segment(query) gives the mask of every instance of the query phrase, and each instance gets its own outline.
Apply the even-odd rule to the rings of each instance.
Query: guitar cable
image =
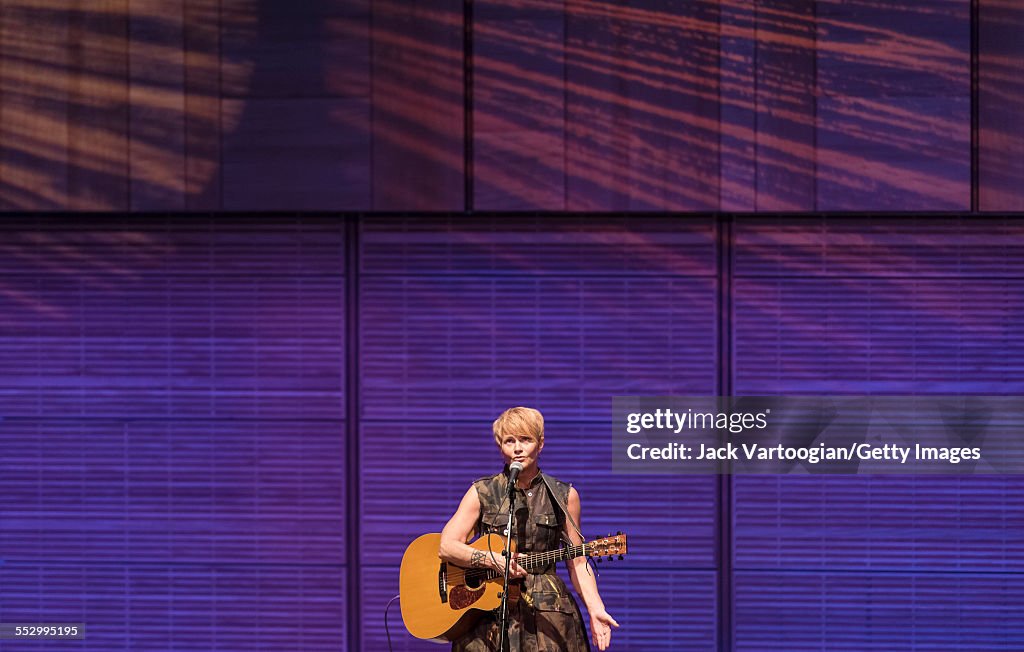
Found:
[[[388,612],[391,606],[394,601],[400,598],[400,594],[390,599],[385,609],[384,615],[384,619],[385,631],[387,636],[388,646],[389,652],[393,652],[392,644],[388,624]]]

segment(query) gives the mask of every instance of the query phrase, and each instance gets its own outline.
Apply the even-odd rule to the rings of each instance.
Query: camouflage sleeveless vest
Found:
[[[509,648],[514,652],[586,652],[590,650],[587,634],[578,605],[552,563],[544,568],[533,569],[524,579],[520,599],[510,606]],[[561,546],[565,518],[560,508],[553,502],[539,472],[527,489],[515,489],[515,507],[512,531],[519,553],[548,552]],[[506,501],[508,483],[507,468],[504,472],[477,480],[473,485],[478,493],[481,508],[475,534],[496,533],[504,535],[508,529],[508,505]],[[492,614],[481,619],[473,630],[452,645],[453,652],[497,652],[499,629],[496,617]],[[570,485],[547,475],[560,502],[567,505]]]
[[[541,477],[542,472],[537,474],[526,489],[515,489],[514,534],[518,552],[525,554],[555,550],[562,545],[565,517],[561,510],[553,501]],[[487,533],[497,533],[504,536],[508,528],[508,505],[506,500],[508,481],[506,471],[493,476],[482,478],[474,482],[481,504],[480,517],[476,526],[477,536]],[[565,594],[564,585],[554,585],[549,581],[534,576],[549,574],[554,576],[556,569],[554,562],[546,567],[535,569],[526,579],[524,589],[531,593],[535,591]],[[567,505],[570,485],[547,475],[560,503]]]

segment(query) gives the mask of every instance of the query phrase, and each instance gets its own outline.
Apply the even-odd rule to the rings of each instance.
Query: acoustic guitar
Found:
[[[438,559],[440,533],[421,535],[409,545],[403,556],[400,574],[400,600],[403,620],[407,629],[413,636],[442,643],[456,639],[470,630],[485,611],[500,607],[503,575],[489,568],[464,568]],[[522,555],[515,560],[527,571],[546,566],[550,563],[582,556],[600,558],[618,555],[620,559],[627,552],[626,535],[620,534],[552,551]],[[487,534],[470,543],[471,547],[491,555],[503,565],[504,538],[497,534]],[[509,601],[518,597],[518,584],[510,582]]]

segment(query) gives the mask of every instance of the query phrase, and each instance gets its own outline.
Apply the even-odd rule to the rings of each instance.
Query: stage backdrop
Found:
[[[1021,210],[1024,206],[1024,41],[1024,7],[1013,0],[614,0],[606,2],[575,0],[100,0],[89,1],[3,0],[0,41],[0,210],[214,211],[286,210],[497,210],[606,211]]]
[[[1015,477],[632,477],[611,475],[609,416],[614,394],[1024,393],[1023,225],[1001,218],[861,218],[383,217],[77,218],[7,216],[0,232],[0,622],[84,622],[88,634],[83,642],[0,643],[1,649],[152,650],[386,650],[383,608],[396,591],[401,550],[414,536],[441,528],[471,481],[500,467],[488,424],[504,407],[538,406],[548,418],[543,468],[580,489],[586,535],[626,530],[632,547],[625,561],[601,564],[599,582],[609,610],[624,625],[615,635],[616,650],[1019,650],[1024,639],[1024,482]],[[436,650],[404,633],[396,603],[390,615],[394,650]]]

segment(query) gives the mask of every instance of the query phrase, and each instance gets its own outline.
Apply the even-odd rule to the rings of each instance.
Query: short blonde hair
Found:
[[[500,446],[506,435],[511,434],[530,434],[537,438],[539,444],[544,441],[544,419],[542,414],[536,409],[525,407],[514,407],[506,410],[493,422],[493,432],[496,443]]]

